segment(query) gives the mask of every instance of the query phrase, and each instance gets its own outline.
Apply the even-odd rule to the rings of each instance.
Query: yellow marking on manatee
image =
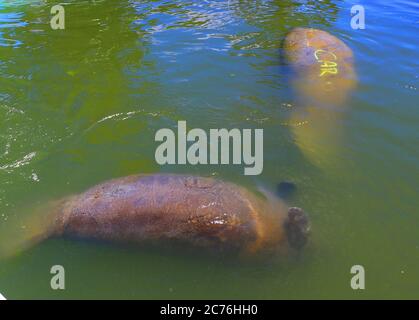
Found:
[[[328,68],[326,69],[321,69],[322,72],[321,73],[319,76],[321,77],[325,75],[326,74],[330,73],[331,74],[338,74],[338,69],[336,68]]]
[[[338,66],[336,62],[328,61],[324,61],[322,65],[321,64],[322,69],[323,67],[326,68],[336,68]]]
[[[314,52],[315,59],[320,63],[321,63],[320,68],[321,73],[320,73],[319,77],[321,77],[327,74],[338,74],[338,64],[339,63],[335,62],[337,60],[337,56],[332,52],[327,51],[322,49],[319,49]],[[325,55],[329,55],[329,59],[322,59],[324,58],[320,57]]]
[[[337,60],[337,56],[332,52],[331,52],[321,49],[315,51],[314,55],[317,61],[321,60],[320,59],[319,54],[321,53],[325,53],[331,55],[333,58],[333,60]]]

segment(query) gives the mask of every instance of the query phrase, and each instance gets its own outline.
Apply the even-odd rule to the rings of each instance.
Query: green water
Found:
[[[25,231],[23,221],[32,215],[37,204],[85,189],[103,180],[141,172],[185,172],[206,175],[210,174],[249,185],[260,184],[273,188],[280,181],[293,181],[299,188],[291,204],[301,206],[311,215],[313,233],[310,244],[301,255],[256,262],[247,262],[196,255],[121,247],[57,239],[47,241],[15,257],[0,261],[0,292],[9,299],[72,298],[224,298],[294,299],[299,298],[419,298],[419,175],[418,90],[419,6],[414,0],[382,1],[210,0],[171,1],[147,0],[68,1],[65,6],[66,21],[65,30],[50,30],[50,10],[56,1],[0,1],[0,241],[7,244]],[[358,85],[343,109],[341,151],[329,167],[320,168],[308,160],[296,145],[286,120],[295,106],[286,67],[281,59],[281,43],[288,31],[297,26],[319,28],[330,32],[346,42],[354,51]],[[154,133],[161,128],[175,128],[177,120],[187,120],[189,128],[264,128],[264,171],[259,177],[244,177],[241,166],[183,166],[161,167],[156,164]],[[50,287],[50,267],[61,264],[66,269],[66,291],[53,291]],[[367,17],[365,31],[350,28],[350,7],[364,3]],[[351,266],[363,265],[366,272],[366,290],[356,292],[350,288]]]

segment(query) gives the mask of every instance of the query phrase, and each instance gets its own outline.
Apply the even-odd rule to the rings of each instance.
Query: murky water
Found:
[[[310,245],[301,256],[265,262],[227,261],[214,257],[120,247],[65,240],[49,240],[17,256],[0,262],[0,292],[8,298],[413,298],[419,297],[419,172],[418,93],[419,5],[413,0],[385,1],[365,1],[367,29],[354,31],[350,26],[350,8],[360,1],[248,0],[132,1],[128,0],[70,1],[65,5],[66,30],[50,30],[52,1],[0,1],[0,242],[7,243],[25,232],[24,220],[30,218],[37,205],[51,199],[83,190],[103,180],[140,172],[186,172],[206,175],[210,174],[249,185],[260,184],[273,188],[280,181],[293,181],[299,188],[291,203],[305,208],[312,220],[313,232]],[[297,107],[289,83],[287,68],[281,58],[281,44],[287,32],[298,26],[319,28],[330,32],[347,43],[354,51],[359,84],[342,111],[340,151],[334,160],[320,166],[309,160],[297,146],[287,124],[292,110]],[[263,128],[265,133],[264,173],[258,177],[244,177],[240,166],[159,167],[154,160],[156,129],[175,127],[178,120],[187,120],[189,128]],[[366,269],[366,291],[353,291],[350,286],[350,268],[358,263]],[[66,271],[66,291],[53,291],[50,287],[50,267],[63,264]]]

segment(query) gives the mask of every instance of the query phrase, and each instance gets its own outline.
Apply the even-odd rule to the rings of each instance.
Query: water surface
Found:
[[[360,1],[247,0],[134,1],[130,0],[66,1],[66,29],[53,31],[49,24],[52,1],[0,1],[0,241],[5,243],[25,232],[25,218],[30,218],[38,204],[85,189],[103,180],[141,172],[186,172],[221,177],[251,186],[257,183],[273,188],[281,181],[293,181],[299,190],[291,202],[306,209],[312,219],[313,233],[310,245],[302,255],[272,261],[252,263],[195,255],[126,248],[56,239],[48,241],[17,256],[0,262],[0,292],[9,298],[148,298],[276,298],[419,298],[419,201],[417,196],[419,176],[418,91],[419,5],[413,0],[386,1],[376,0],[365,3],[367,29],[351,30],[349,9]],[[343,108],[341,152],[326,166],[320,167],[308,160],[296,145],[288,123],[290,113],[297,107],[289,82],[287,67],[281,58],[281,44],[292,27],[313,27],[328,31],[346,42],[354,52],[359,83]],[[265,167],[260,177],[243,177],[241,166],[159,167],[154,160],[154,133],[161,128],[175,128],[178,120],[187,120],[189,128],[263,128],[265,133]],[[65,266],[67,278],[65,291],[52,291],[49,286],[51,265]],[[366,291],[353,291],[350,286],[350,267],[358,263],[366,268]]]

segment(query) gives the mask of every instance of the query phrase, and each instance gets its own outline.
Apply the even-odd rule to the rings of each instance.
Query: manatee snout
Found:
[[[288,215],[284,225],[287,235],[287,239],[290,246],[291,247],[297,250],[301,250],[307,243],[310,231],[310,224],[309,219],[307,215],[301,208],[296,207],[292,207],[288,209]]]

